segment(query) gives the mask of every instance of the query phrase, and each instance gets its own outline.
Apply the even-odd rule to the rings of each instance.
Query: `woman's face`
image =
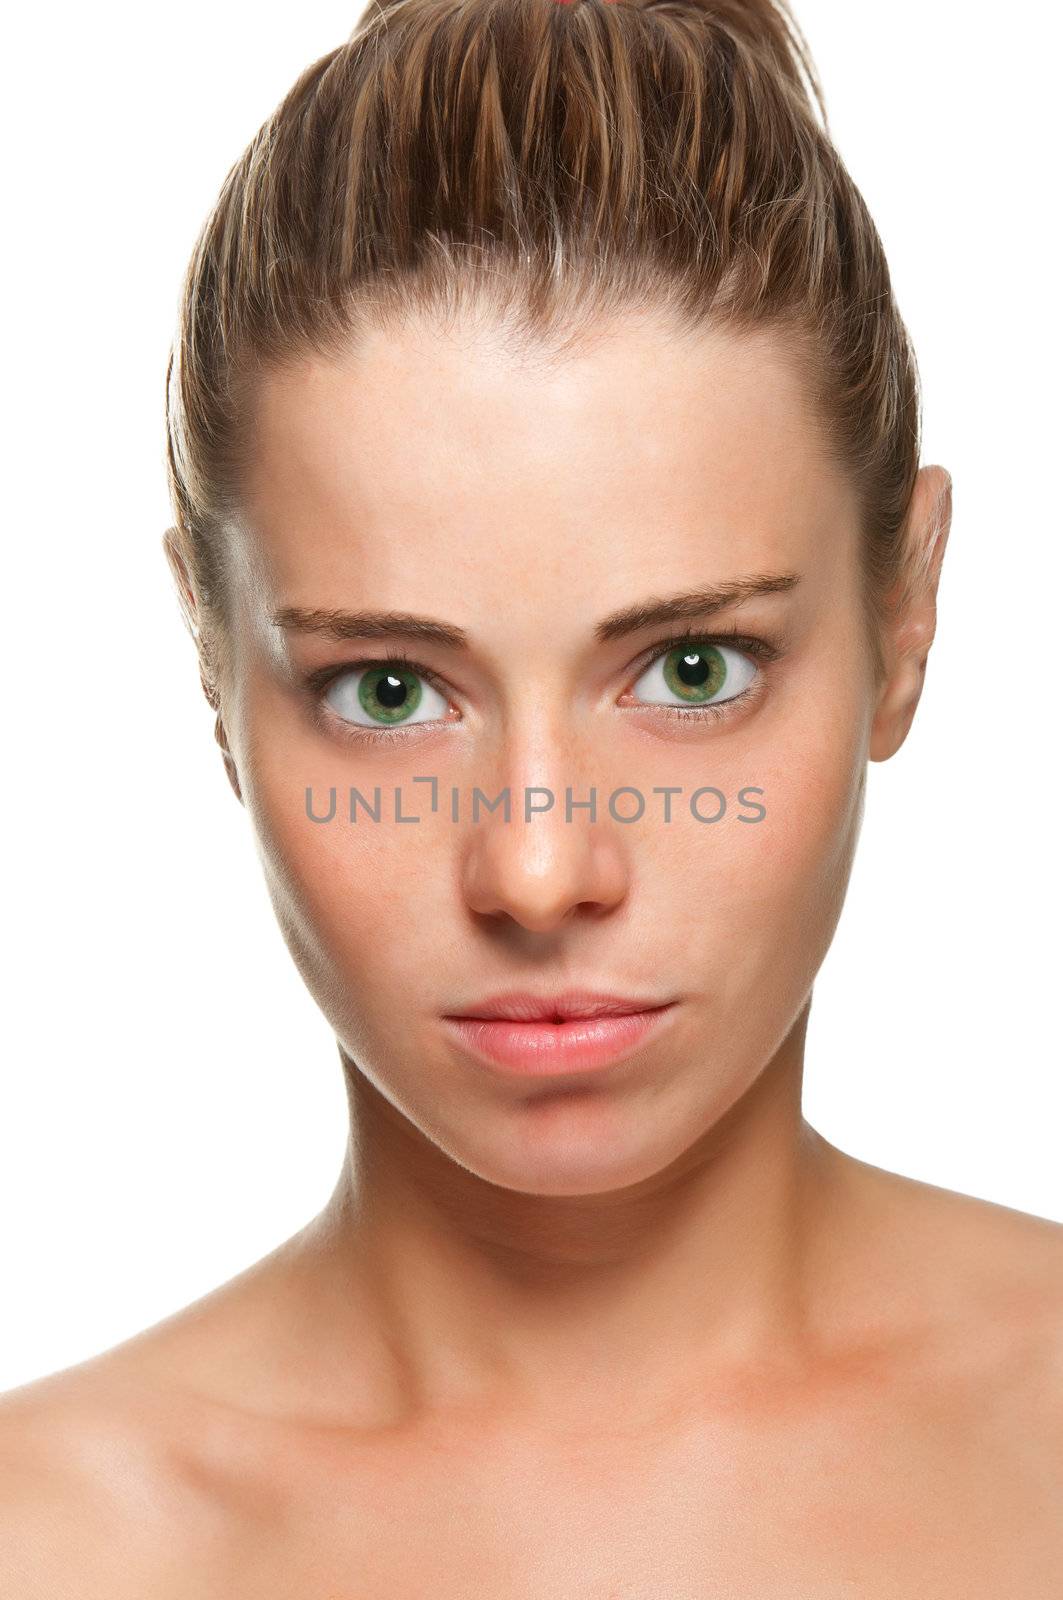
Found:
[[[343,362],[315,358],[264,381],[243,520],[233,531],[234,627],[223,720],[282,929],[311,992],[363,1077],[429,1142],[424,1148],[502,1187],[540,1194],[591,1194],[658,1174],[705,1136],[794,1035],[840,912],[859,826],[875,696],[859,593],[859,532],[854,494],[827,458],[796,373],[768,335],[667,337],[664,324],[632,315],[563,364],[517,360],[485,323],[466,322],[448,336],[422,323],[371,338]],[[574,987],[674,1003],[635,1050],[604,1068],[549,1078],[501,1071],[464,1046],[447,1017],[512,988],[549,996]],[[438,635],[340,636],[294,623],[353,612],[399,613],[441,624]],[[717,610],[647,621],[632,609],[764,578],[781,582]],[[411,666],[372,672],[390,650]],[[512,812],[487,808],[508,787]],[[337,671],[323,688],[306,683],[324,668]]]

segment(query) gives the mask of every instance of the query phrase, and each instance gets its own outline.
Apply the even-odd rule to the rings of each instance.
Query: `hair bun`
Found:
[[[616,4],[641,10],[665,12],[673,16],[693,16],[714,26],[716,34],[729,37],[743,53],[768,64],[819,117],[826,130],[828,124],[825,98],[809,47],[787,0],[553,0],[561,4],[586,3]]]

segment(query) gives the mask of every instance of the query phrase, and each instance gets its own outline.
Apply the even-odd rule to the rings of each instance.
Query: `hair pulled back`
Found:
[[[904,522],[920,458],[919,386],[915,358],[893,295],[882,243],[862,198],[830,140],[822,92],[804,40],[783,0],[394,0],[370,4],[347,41],[306,69],[230,170],[198,239],[185,278],[167,374],[167,460],[175,526],[170,535],[195,589],[203,682],[215,706],[229,609],[223,531],[237,507],[257,373],[309,352],[338,353],[364,328],[419,313],[453,317],[475,295],[498,313],[516,341],[544,340],[562,352],[598,316],[632,307],[662,307],[693,328],[703,323],[777,330],[799,361],[834,457],[852,476],[862,516],[864,594],[876,671],[882,671],[877,621],[905,573]]]

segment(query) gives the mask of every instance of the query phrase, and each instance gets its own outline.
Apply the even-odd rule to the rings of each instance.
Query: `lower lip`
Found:
[[[663,1007],[626,1014],[577,1019],[560,1022],[527,1022],[469,1017],[445,1017],[445,1022],[467,1048],[493,1065],[515,1075],[542,1077],[602,1068],[631,1054],[674,1009],[674,1003]]]

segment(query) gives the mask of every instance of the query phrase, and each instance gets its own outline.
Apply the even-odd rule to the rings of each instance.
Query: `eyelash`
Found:
[[[686,630],[664,641],[658,641],[642,655],[631,670],[639,676],[653,663],[677,648],[724,643],[752,657],[761,667],[769,665],[781,655],[781,649],[760,637],[742,634],[736,628],[711,634]],[[711,717],[718,719],[730,717],[742,704],[760,696],[763,674],[759,672],[747,687],[726,701],[695,706],[672,706],[660,703],[654,704],[653,710],[687,721]]]
[[[658,659],[679,647],[712,645],[722,642],[749,655],[761,665],[769,665],[779,657],[781,650],[763,638],[743,634],[733,629],[712,634],[686,631],[654,644],[627,669],[637,677]],[[313,696],[320,715],[326,689],[333,680],[345,674],[383,666],[393,666],[420,675],[443,695],[448,691],[436,674],[400,652],[389,649],[375,657],[319,667],[305,676],[304,683]],[[708,716],[720,718],[732,715],[732,709],[759,694],[762,674],[758,673],[749,686],[727,701],[687,707],[655,703],[652,710],[686,720]],[[404,727],[372,728],[339,720],[342,734],[356,740],[389,742],[407,737]]]

